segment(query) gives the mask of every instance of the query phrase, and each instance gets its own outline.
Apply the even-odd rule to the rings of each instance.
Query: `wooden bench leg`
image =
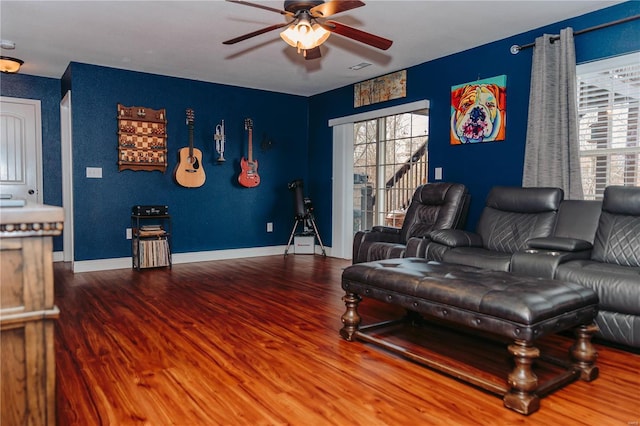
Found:
[[[574,363],[574,367],[581,372],[580,378],[585,381],[591,381],[596,379],[599,374],[599,369],[595,364],[598,355],[596,350],[591,341],[592,336],[598,331],[598,326],[594,324],[580,326],[575,330],[576,340],[570,350],[570,355]]]
[[[341,320],[344,325],[339,334],[345,339],[352,342],[354,340],[353,336],[358,329],[361,322],[361,318],[357,311],[357,306],[362,299],[358,294],[347,292],[342,299],[345,303],[346,307],[346,312],[342,315]]]
[[[507,382],[511,389],[504,396],[503,400],[505,407],[509,408],[524,415],[528,415],[538,410],[540,403],[539,398],[534,392],[538,387],[538,380],[532,369],[532,365],[535,359],[540,356],[540,351],[528,342],[518,340],[508,347],[509,351],[514,357],[515,367],[509,375]]]

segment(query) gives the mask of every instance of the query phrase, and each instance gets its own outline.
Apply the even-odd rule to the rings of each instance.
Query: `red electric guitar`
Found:
[[[189,147],[184,147],[179,150],[179,162],[176,166],[174,173],[174,177],[177,183],[184,187],[193,188],[202,186],[206,178],[204,170],[202,167],[202,154],[200,150],[193,147],[193,135],[194,113],[192,109],[187,109],[186,112],[189,135]]]
[[[238,182],[243,186],[249,188],[258,186],[260,182],[260,178],[257,172],[258,166],[258,161],[253,159],[252,154],[252,128],[253,126],[251,118],[247,118],[245,121],[245,128],[248,132],[248,159],[242,158],[241,161],[241,172],[238,178]]]

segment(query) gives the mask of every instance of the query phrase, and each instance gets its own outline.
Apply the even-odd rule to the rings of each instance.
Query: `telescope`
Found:
[[[287,247],[284,254],[286,256],[297,229],[300,224],[303,224],[303,230],[309,229],[313,229],[313,233],[317,239],[321,247],[323,256],[326,256],[325,249],[319,234],[313,213],[313,206],[310,198],[304,197],[303,190],[304,185],[302,179],[298,179],[288,183],[287,186],[289,190],[293,192],[294,200],[294,217],[295,221],[289,240]]]

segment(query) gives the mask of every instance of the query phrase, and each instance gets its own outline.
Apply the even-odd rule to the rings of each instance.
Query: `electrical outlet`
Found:
[[[126,228],[126,239],[130,240],[131,238],[132,240],[132,229],[130,228]]]
[[[273,232],[273,223],[271,222],[267,222],[266,227],[266,232]]]

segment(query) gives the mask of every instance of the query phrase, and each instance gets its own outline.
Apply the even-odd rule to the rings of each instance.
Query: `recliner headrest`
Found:
[[[519,187],[502,187],[498,186],[493,188],[487,198],[486,207],[490,207],[498,210],[522,213],[538,213],[558,210],[560,203],[563,199],[564,193],[562,189],[558,188],[530,187],[525,188]]]
[[[603,201],[602,210],[610,213],[636,216],[640,216],[640,187],[624,186],[609,186],[605,188]]]
[[[464,191],[464,186],[457,184],[445,182],[434,182],[422,186],[418,192],[417,190],[412,198],[422,204],[436,205],[436,206],[444,204],[447,197],[447,193],[451,187],[460,186],[460,191]]]

